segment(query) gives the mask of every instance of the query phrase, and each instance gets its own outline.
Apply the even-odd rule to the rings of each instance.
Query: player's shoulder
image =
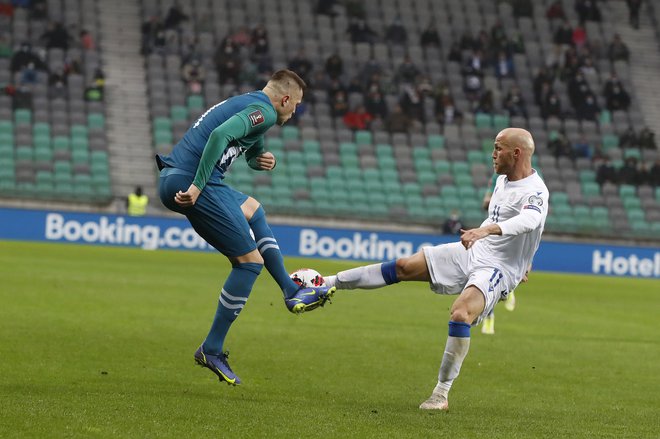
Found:
[[[528,191],[533,192],[537,192],[537,195],[547,197],[549,196],[549,191],[545,183],[539,174],[535,172],[532,177],[527,183]]]

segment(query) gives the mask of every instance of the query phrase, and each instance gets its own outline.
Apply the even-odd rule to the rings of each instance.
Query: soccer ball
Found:
[[[293,281],[304,288],[317,287],[323,286],[325,283],[323,276],[315,270],[307,268],[301,268],[291,273],[290,276]]]

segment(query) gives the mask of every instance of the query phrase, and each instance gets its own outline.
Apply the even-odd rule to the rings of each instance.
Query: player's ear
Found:
[[[282,97],[282,101],[281,101],[283,106],[287,106],[286,105],[290,99],[290,97],[289,95],[285,95]]]

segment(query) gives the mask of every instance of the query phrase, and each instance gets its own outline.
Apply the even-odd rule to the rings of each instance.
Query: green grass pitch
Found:
[[[298,317],[288,313],[275,283],[264,269],[245,308],[229,335],[230,363],[245,383],[235,388],[219,383],[209,371],[193,365],[192,354],[207,333],[229,264],[220,254],[143,250],[56,244],[0,242],[0,437],[100,437],[343,438],[431,438],[657,438],[660,434],[660,312],[660,285],[658,281],[536,273],[516,291],[519,306],[512,314],[499,305],[496,311],[496,335],[487,337],[474,327],[470,351],[452,391],[449,413],[428,413],[417,408],[434,387],[447,331],[448,310],[454,298],[435,295],[422,283],[401,284],[375,291],[338,292],[330,306]],[[356,265],[351,262],[289,259],[285,260],[290,271],[306,265],[327,274]]]

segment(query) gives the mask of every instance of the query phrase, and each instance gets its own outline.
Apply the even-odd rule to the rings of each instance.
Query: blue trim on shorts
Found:
[[[449,327],[448,334],[449,336],[466,338],[466,337],[470,338],[470,331],[471,325],[467,323],[451,321],[449,321]]]

